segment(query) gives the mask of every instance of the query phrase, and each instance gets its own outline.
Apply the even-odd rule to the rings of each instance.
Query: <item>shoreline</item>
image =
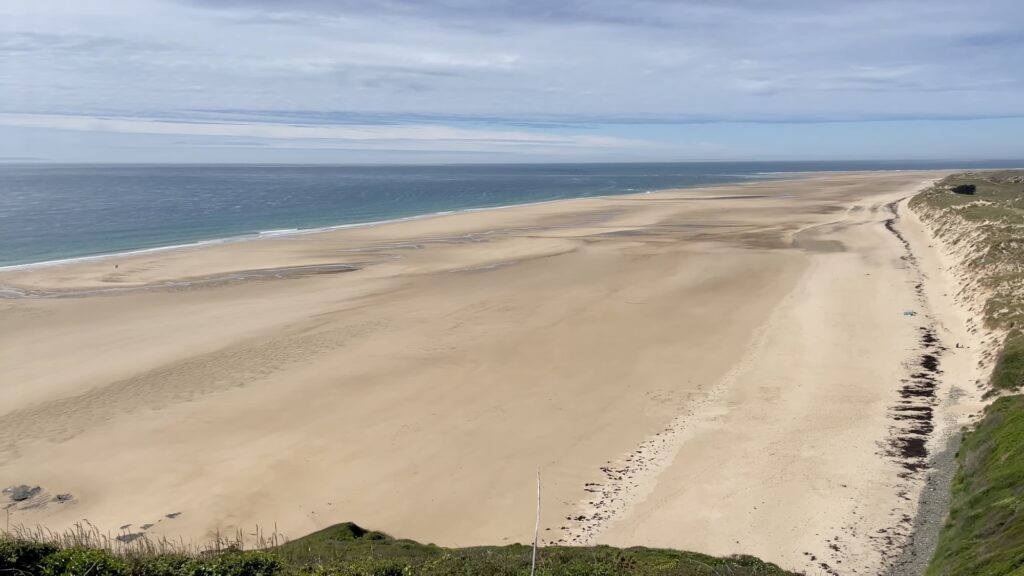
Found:
[[[641,195],[671,191],[735,186],[750,183],[795,180],[816,176],[855,174],[922,172],[915,169],[872,169],[868,170],[774,171],[770,171],[747,175],[739,174],[727,175],[739,179],[733,182],[679,186],[592,196],[588,195],[530,202],[454,209],[378,220],[302,228],[269,229],[234,235],[203,238],[176,244],[131,249],[24,263],[0,265],[0,273],[39,268],[72,265],[82,262],[92,262],[166,251],[199,249],[208,246],[231,243],[263,240],[275,238],[316,234],[351,228],[392,224],[401,222],[469,212],[507,209],[522,206],[530,206],[582,199]],[[946,169],[935,169],[931,171],[949,171]],[[4,297],[0,289],[0,298]]]
[[[4,283],[4,276],[21,272],[32,272],[144,256],[182,253],[251,242],[280,240],[308,236],[325,235],[341,231],[386,226],[466,214],[481,213],[589,200],[641,198],[648,195],[728,187],[743,187],[760,183],[777,183],[812,178],[816,175],[847,175],[908,172],[921,172],[910,170],[867,170],[863,171],[808,171],[765,173],[779,176],[761,179],[755,175],[750,176],[751,180],[667,188],[606,195],[584,196],[493,206],[464,208],[372,221],[307,228],[270,230],[229,237],[205,239],[187,243],[19,264],[0,266],[0,300],[42,297],[65,297],[64,291],[35,290],[17,285]],[[98,289],[92,286],[78,291],[85,295],[108,291],[112,293],[150,288],[148,285]],[[157,289],[190,284],[193,278],[183,278],[179,281],[166,281],[151,287]],[[232,275],[258,273],[263,270],[233,270],[224,273],[225,278]],[[205,283],[205,277],[198,277],[198,283]]]
[[[520,206],[530,206],[582,199],[642,195],[667,191],[740,185],[748,183],[769,182],[807,177],[816,174],[838,174],[859,172],[827,171],[816,172],[795,171],[791,172],[766,172],[747,175],[731,174],[726,176],[738,179],[734,182],[695,184],[643,190],[629,189],[618,193],[593,195],[584,195],[528,202],[459,208],[370,221],[326,225],[307,228],[288,228],[261,230],[232,235],[198,239],[174,244],[122,250],[24,263],[0,265],[0,273],[43,267],[71,265],[81,262],[96,261],[171,250],[187,250],[222,244],[321,233],[360,227],[384,225],[454,214],[513,208]]]
[[[14,271],[76,264],[82,262],[98,261],[166,251],[197,249],[209,246],[239,242],[245,242],[322,233],[353,228],[392,224],[416,220],[477,211],[498,210],[523,206],[543,205],[549,203],[577,199],[575,198],[560,199],[485,207],[468,208],[420,214],[396,218],[310,228],[295,228],[261,231],[239,235],[198,240],[190,243],[168,245],[68,258],[0,266],[0,273]],[[602,196],[583,196],[579,198],[599,198]],[[655,191],[631,193],[634,194],[648,194]]]

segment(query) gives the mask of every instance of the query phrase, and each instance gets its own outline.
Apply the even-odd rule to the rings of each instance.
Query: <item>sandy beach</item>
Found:
[[[901,202],[945,172],[825,173],[796,179],[575,200],[455,214],[395,223],[1,272],[0,287],[17,296],[0,301],[0,485],[40,485],[45,492],[10,509],[10,524],[64,528],[86,519],[103,530],[202,541],[217,534],[274,530],[294,537],[343,521],[442,546],[532,541],[536,469],[543,478],[542,539],[547,543],[666,546],[716,554],[744,553],[812,574],[879,573],[909,535],[929,451],[968,414],[980,350],[938,247]],[[929,428],[902,416],[927,412]]]

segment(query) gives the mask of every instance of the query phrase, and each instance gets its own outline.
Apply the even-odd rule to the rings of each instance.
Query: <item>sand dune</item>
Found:
[[[892,416],[902,385],[926,351],[920,336],[927,325],[943,340],[969,341],[955,306],[942,301],[939,271],[918,228],[901,239],[885,226],[891,204],[939,176],[935,173],[894,172],[819,175],[795,180],[580,200],[451,215],[377,226],[259,240],[1,273],[0,284],[27,297],[0,300],[0,484],[35,484],[75,497],[67,503],[35,501],[12,507],[12,522],[60,528],[84,519],[103,527],[201,540],[215,533],[274,526],[293,537],[345,519],[405,537],[451,546],[531,540],[533,475],[539,465],[545,482],[543,533],[545,542],[640,544],[689,548],[712,553],[748,553],[812,573],[878,568],[904,536],[922,475],[893,446],[903,432]],[[953,377],[969,377],[972,350],[957,351]],[[941,377],[935,395],[948,394],[949,378]],[[921,226],[905,218],[897,226]]]

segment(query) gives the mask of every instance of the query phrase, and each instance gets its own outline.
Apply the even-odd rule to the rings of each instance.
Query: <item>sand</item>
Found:
[[[934,172],[820,174],[799,179],[548,203],[0,273],[0,285],[29,296],[0,300],[0,483],[41,485],[45,494],[11,508],[11,523],[62,529],[84,519],[105,530],[203,541],[215,534],[277,530],[291,538],[347,519],[398,536],[449,546],[532,541],[535,470],[544,482],[542,537],[545,542],[663,545],[718,554],[748,553],[809,574],[878,570],[906,538],[924,473],[892,450],[902,424],[892,418],[902,386],[927,351],[920,338],[927,324],[969,341],[959,309],[916,287],[939,256],[909,217],[886,229],[891,204],[941,176]],[[936,399],[948,393],[947,370],[937,377]],[[968,367],[971,351],[943,352]],[[946,403],[935,400],[936,421],[945,422]],[[67,492],[71,502],[48,501]]]

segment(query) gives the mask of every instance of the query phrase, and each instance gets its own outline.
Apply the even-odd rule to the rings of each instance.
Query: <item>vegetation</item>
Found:
[[[994,388],[1001,390],[1016,390],[1021,388],[1024,383],[1024,338],[1019,331],[1006,340],[995,367],[991,381]]]
[[[1015,395],[1000,398],[987,408],[985,416],[975,429],[964,437],[958,455],[959,469],[953,485],[949,520],[941,533],[936,554],[931,563],[928,574],[941,575],[967,574],[980,576],[1024,573],[1024,395]]]
[[[1024,171],[1000,171],[996,172],[956,174],[915,197],[910,205],[931,220],[944,240],[970,254],[968,266],[985,294],[984,322],[991,328],[1006,332],[1006,338],[991,381],[993,393],[1019,390],[1024,384]],[[956,187],[974,185],[976,194],[968,196],[953,193]]]
[[[369,531],[351,523],[343,523],[312,534],[300,539],[256,551],[243,551],[238,541],[225,547],[219,542],[213,550],[181,550],[164,541],[155,543],[143,538],[112,547],[110,539],[83,530],[73,534],[23,533],[0,535],[0,575],[65,576],[450,576],[524,576],[530,573],[530,547],[522,545],[494,546],[454,549],[392,538],[382,533]],[[541,549],[536,573],[541,576],[768,576],[793,574],[770,564],[745,556],[722,558],[671,550],[639,548],[620,549],[602,546],[594,547],[552,547]]]
[[[989,406],[980,422],[964,436],[957,457],[959,467],[952,489],[949,517],[940,534],[937,550],[926,573],[930,576],[962,575],[991,576],[1024,573],[1024,395],[1018,393],[1024,383],[1024,205],[1024,171],[957,174],[914,198],[911,205],[936,225],[939,235],[969,255],[967,264],[986,298],[983,319],[987,326],[1007,334],[990,381],[990,394],[999,397]],[[956,192],[964,186],[974,186],[973,196]]]

